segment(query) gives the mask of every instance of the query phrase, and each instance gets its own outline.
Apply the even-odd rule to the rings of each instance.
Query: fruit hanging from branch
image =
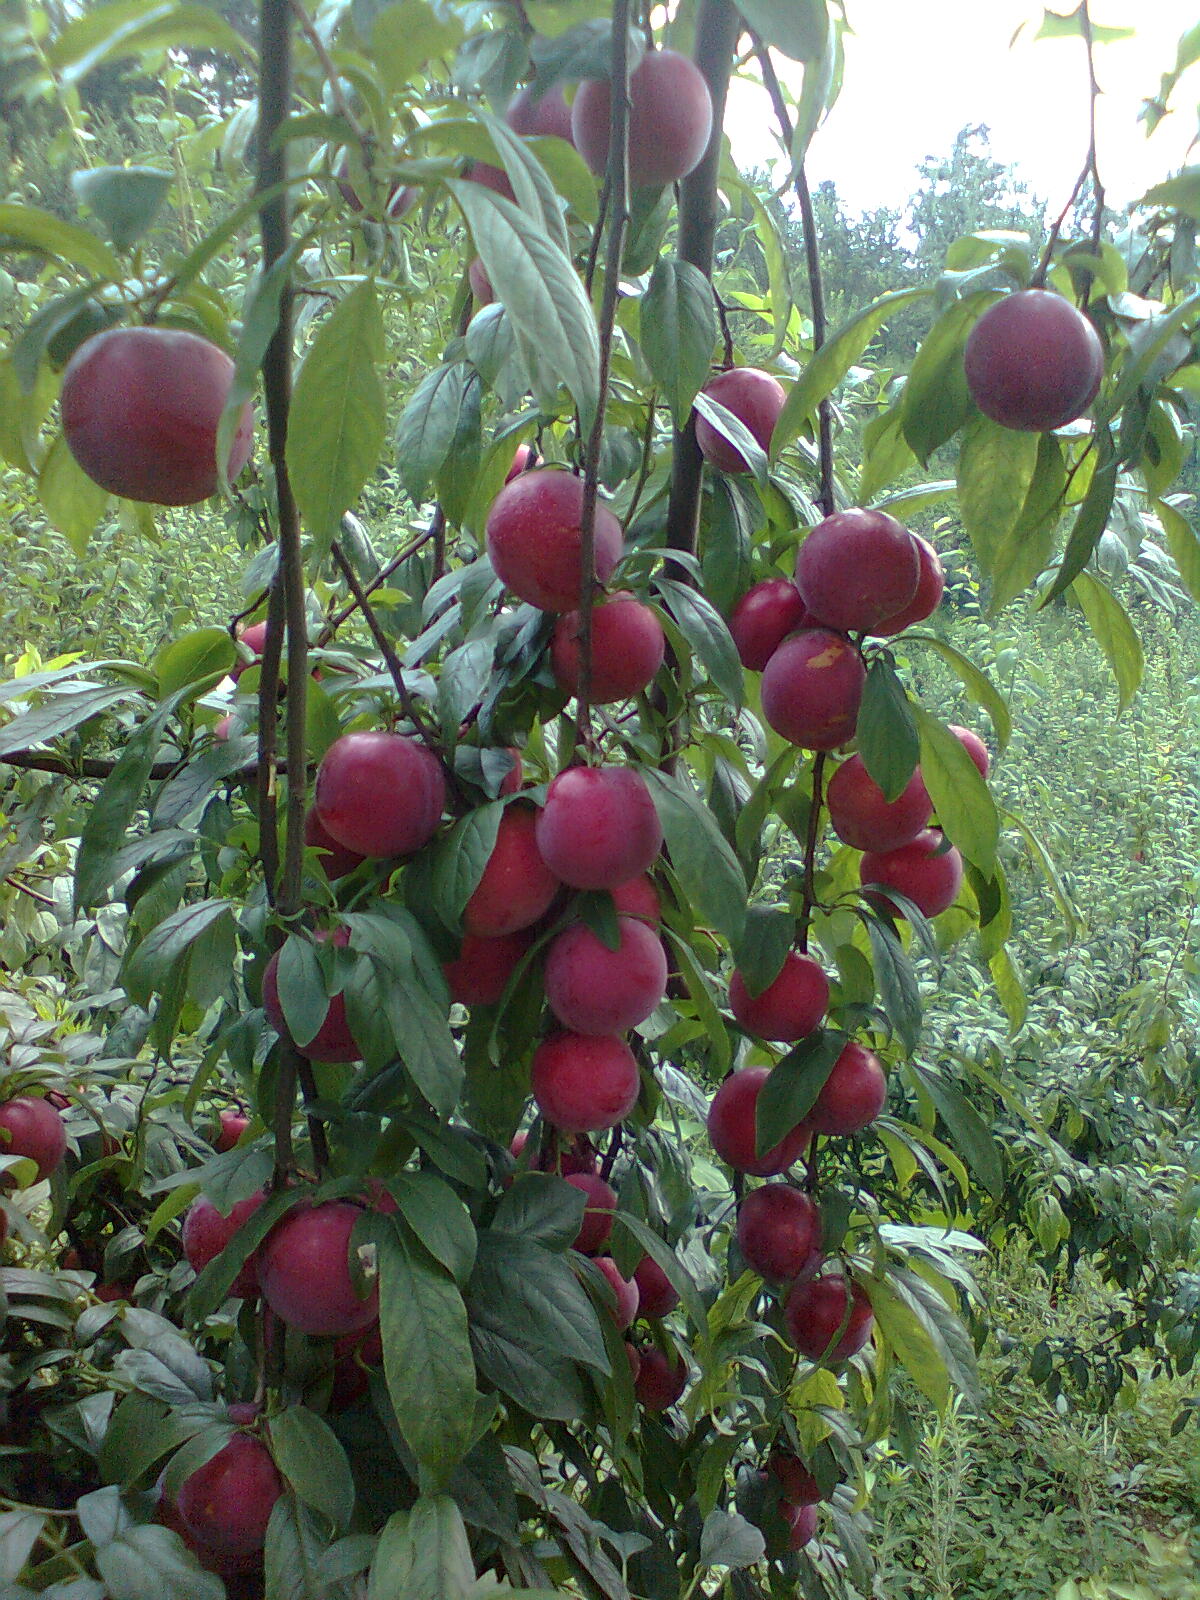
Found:
[[[964,365],[968,389],[977,406],[988,418],[1012,429],[1041,432],[1061,427],[1082,415],[1097,394],[1104,372],[1104,348],[1092,322],[1065,297],[1043,289],[1026,289],[1006,296],[987,309],[973,326],[964,350]]]

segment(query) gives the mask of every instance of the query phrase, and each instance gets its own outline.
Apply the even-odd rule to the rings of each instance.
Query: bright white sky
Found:
[[[886,205],[901,209],[915,187],[917,166],[926,155],[948,155],[958,130],[968,124],[987,123],[995,159],[1015,166],[1036,195],[1056,210],[1064,203],[1086,158],[1087,78],[1083,44],[1077,39],[1034,41],[1044,10],[1038,0],[846,0],[853,34],[847,37],[845,82],[840,98],[811,146],[807,169],[812,186],[831,177],[850,212]],[[1100,170],[1112,204],[1122,206],[1189,160],[1188,145],[1197,131],[1200,65],[1184,78],[1172,102],[1174,111],[1149,139],[1137,117],[1143,100],[1158,92],[1162,73],[1173,66],[1180,35],[1200,20],[1200,0],[1091,0],[1095,24],[1137,27],[1137,37],[1098,46]],[[764,140],[760,92],[735,84],[726,125],[739,163],[764,165],[772,155]],[[1074,0],[1054,0],[1050,8],[1065,14],[1075,8]],[[1010,48],[1013,35],[1023,22],[1029,24]]]

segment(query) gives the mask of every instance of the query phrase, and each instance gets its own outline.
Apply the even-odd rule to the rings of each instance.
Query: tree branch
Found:
[[[681,181],[679,192],[678,256],[711,279],[716,222],[716,194],[724,114],[732,62],[742,21],[729,0],[701,0],[697,22],[695,60],[709,87],[713,108],[713,125],[708,146],[698,166]],[[694,414],[674,437],[666,542],[669,548],[694,553],[697,545],[703,462],[695,437]],[[682,582],[692,582],[690,574],[679,572]]]

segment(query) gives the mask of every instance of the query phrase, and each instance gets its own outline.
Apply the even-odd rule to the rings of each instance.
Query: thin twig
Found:
[[[794,174],[793,184],[801,212],[807,274],[810,293],[814,356],[826,342],[827,326],[819,246],[814,212],[805,168],[802,162]],[[819,501],[826,517],[836,510],[835,481],[831,402],[825,396],[818,405]],[[755,38],[755,51],[785,146],[790,150],[794,137],[793,127],[769,51],[762,41]]]
[[[596,409],[585,453],[580,538],[579,670],[576,691],[578,728],[586,751],[591,749],[592,735],[590,715],[592,616],[596,587],[594,534],[598,493],[599,465],[602,448],[613,336],[619,293],[621,260],[629,216],[628,134],[629,130],[629,0],[614,0],[612,19],[609,146],[605,188],[608,199],[608,232],[605,255],[605,277],[599,322],[600,364]]]
[[[401,549],[362,590],[367,597],[384,585],[402,564],[431,541],[436,539],[445,526],[445,515],[440,503],[435,509],[429,528]],[[354,598],[326,621],[316,639],[316,648],[322,648],[327,645],[339,629],[359,608],[359,600]]]
[[[364,618],[391,677],[404,713],[428,748],[441,760],[441,749],[436,739],[426,727],[406,683],[402,666],[390,641],[385,634],[367,595],[340,545],[335,541],[332,546],[332,555]]]
[[[815,857],[820,834],[820,824],[823,799],[823,777],[827,754],[824,750],[816,754],[813,764],[811,804],[804,853],[803,896],[801,912],[797,928],[799,949],[806,953],[813,906],[815,902]]]

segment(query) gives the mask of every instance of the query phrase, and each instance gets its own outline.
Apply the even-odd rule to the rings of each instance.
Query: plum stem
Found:
[[[828,753],[821,751],[815,755],[812,774],[812,792],[804,852],[803,893],[801,912],[798,921],[797,940],[801,953],[807,953],[812,912],[815,901],[815,858],[821,830],[821,816],[823,801],[823,775]]]
[[[580,532],[579,668],[576,693],[578,726],[585,751],[590,754],[593,742],[590,711],[592,667],[592,615],[596,586],[594,533],[598,493],[599,464],[602,448],[614,326],[619,295],[621,258],[629,219],[629,0],[614,0],[612,27],[609,146],[605,182],[608,207],[604,286],[599,321],[599,380],[595,411],[585,451]]]

